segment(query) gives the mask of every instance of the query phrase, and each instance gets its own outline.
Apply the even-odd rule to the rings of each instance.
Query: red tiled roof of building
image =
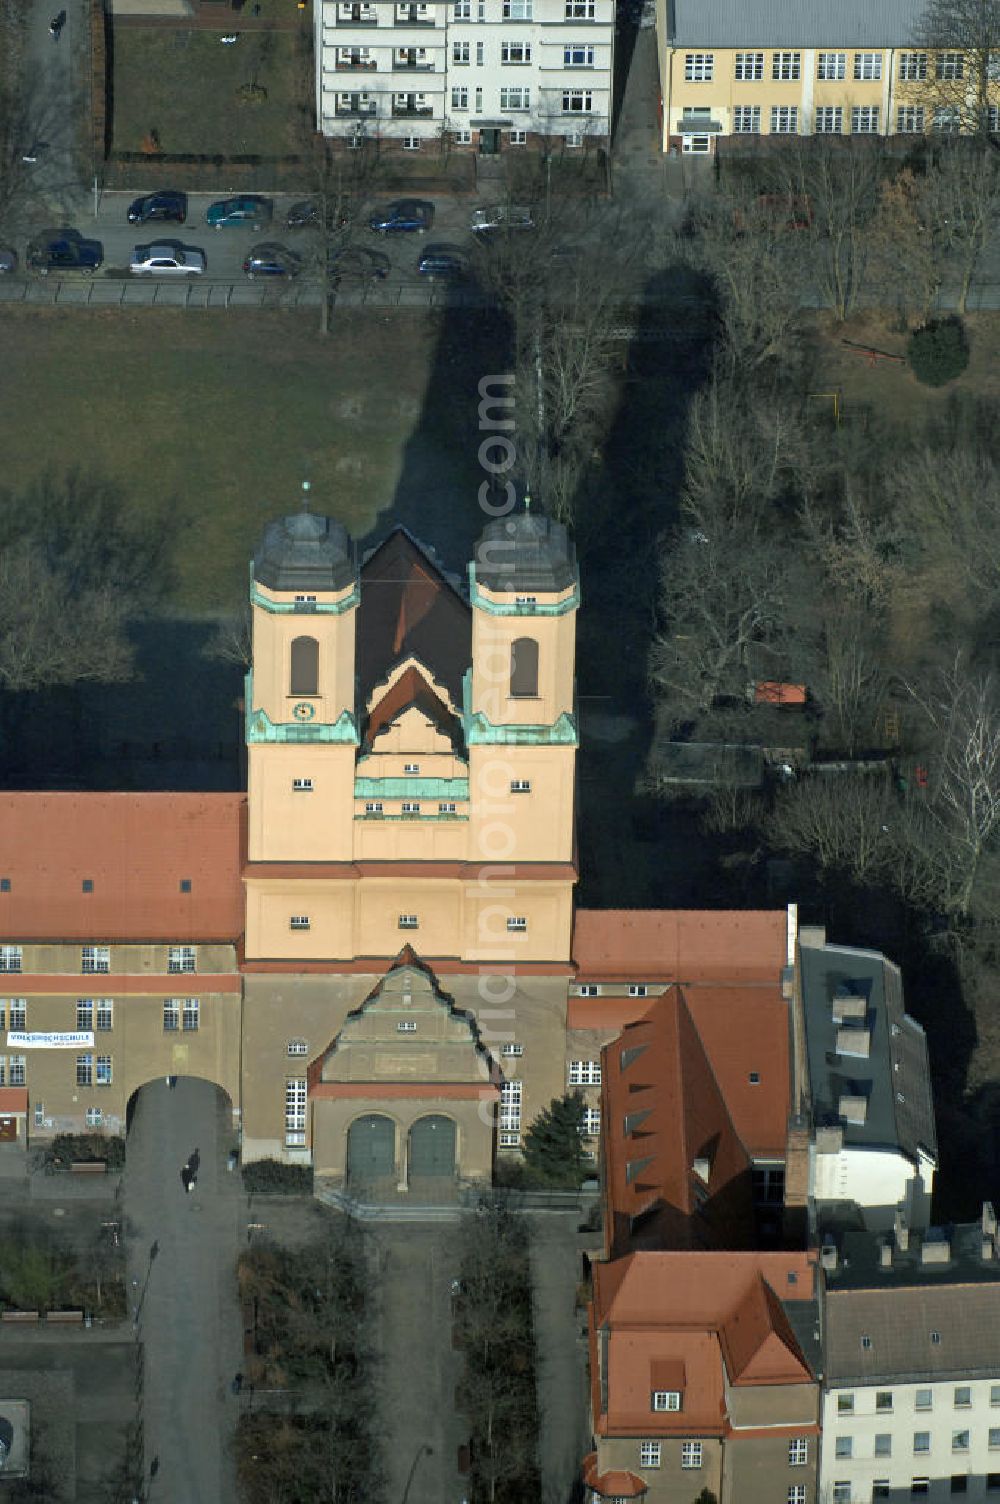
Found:
[[[790,706],[804,706],[807,700],[807,689],[806,685],[775,681],[758,681],[754,686],[754,703]]]
[[[609,1470],[602,1474],[597,1473],[598,1460],[596,1452],[584,1458],[583,1475],[585,1485],[600,1496],[607,1499],[626,1498],[642,1499],[647,1491],[647,1486],[642,1478],[627,1470]]]
[[[456,737],[460,730],[456,719],[415,665],[407,667],[374,705],[369,716],[366,731],[366,741],[371,744],[379,734],[388,728],[409,708],[415,707],[449,739]]]
[[[815,1263],[806,1253],[712,1252],[670,1252],[640,1252],[608,1264],[595,1264],[591,1317],[594,1417],[598,1435],[688,1435],[722,1434],[726,1428],[725,1381],[736,1386],[813,1383],[813,1378],[780,1302],[814,1299]],[[681,1409],[652,1413],[650,1397],[664,1374],[676,1376],[683,1371]],[[607,1411],[600,1409],[600,1376],[597,1366],[597,1332],[608,1327]]]
[[[777,982],[786,960],[786,911],[580,910],[575,915],[573,950],[579,981],[626,980],[653,982]]]
[[[725,1208],[726,1238],[739,1244],[751,1235],[749,1188],[750,1157],[738,1134],[681,989],[675,987],[656,1000],[643,1018],[630,1025],[602,1053],[602,1110],[608,1252],[622,1251],[626,1228],[630,1246],[667,1244],[678,1248],[712,1241],[716,1212]],[[695,1174],[695,1160],[703,1162],[704,1175]],[[695,1219],[700,1200],[706,1202],[704,1213]],[[635,1220],[646,1217],[641,1232],[635,1230]]]
[[[791,1097],[790,1030],[789,1006],[776,983],[773,987],[736,987],[688,986],[682,992],[735,1127],[744,1145],[754,1157],[784,1156]]]
[[[0,937],[14,941],[236,941],[243,931],[243,891],[240,879],[242,819],[246,796],[239,793],[165,793],[17,792],[0,794],[0,872],[10,880],[10,891],[0,894]],[[83,891],[84,880],[92,882],[92,891]],[[181,882],[190,882],[190,891],[181,891]]]
[[[461,704],[462,678],[471,661],[471,611],[430,553],[402,527],[396,527],[365,560],[361,570],[361,600],[358,614],[357,667],[361,703],[367,703],[372,688],[387,676],[395,664],[412,655],[420,659],[447,689],[455,704]]]

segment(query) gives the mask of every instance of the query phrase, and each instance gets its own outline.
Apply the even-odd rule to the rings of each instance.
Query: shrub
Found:
[[[75,1162],[105,1162],[110,1170],[122,1169],[125,1162],[125,1138],[95,1132],[76,1134],[59,1134],[54,1137],[46,1157],[55,1165],[63,1167]]]
[[[244,1166],[242,1172],[244,1189],[249,1193],[296,1194],[311,1195],[313,1188],[313,1170],[311,1166],[287,1164],[273,1159],[261,1159]]]
[[[912,334],[908,346],[909,363],[917,379],[930,386],[941,386],[954,379],[966,369],[969,361],[969,348],[962,322],[957,316],[930,321]]]

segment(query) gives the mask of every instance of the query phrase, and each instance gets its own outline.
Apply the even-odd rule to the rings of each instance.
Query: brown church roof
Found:
[[[448,738],[453,740],[460,736],[460,728],[455,718],[418,669],[411,665],[402,672],[399,677],[374,705],[370,714],[366,731],[366,743],[371,744],[380,732],[388,728],[409,708],[415,707]]]
[[[471,662],[471,610],[434,560],[403,527],[398,527],[366,558],[361,571],[361,594],[357,638],[359,701],[366,704],[373,688],[388,675],[394,665],[414,655],[446,687],[456,705],[462,702],[462,679]]]
[[[245,796],[238,793],[165,793],[17,792],[0,794],[0,874],[11,883],[8,891],[0,893],[0,938],[11,941],[235,941],[243,932],[243,889],[241,879],[241,824]]]

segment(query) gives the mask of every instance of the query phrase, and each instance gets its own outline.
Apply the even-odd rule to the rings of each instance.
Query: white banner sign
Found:
[[[7,1046],[12,1049],[57,1049],[94,1048],[94,1035],[93,1031],[67,1032],[18,1032],[10,1031],[7,1035]]]

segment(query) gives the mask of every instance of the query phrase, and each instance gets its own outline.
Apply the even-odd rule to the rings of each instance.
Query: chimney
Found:
[[[992,1203],[985,1200],[982,1205],[981,1225],[984,1237],[988,1235],[995,1238],[997,1233],[997,1218]]]
[[[893,1251],[892,1242],[887,1238],[879,1240],[879,1266],[882,1268],[891,1268],[893,1260]]]
[[[929,1240],[925,1238],[921,1247],[921,1264],[933,1264],[946,1263],[950,1260],[951,1252],[949,1240],[943,1239],[937,1239]]]
[[[821,1266],[824,1270],[831,1271],[836,1271],[838,1263],[838,1251],[836,1245],[832,1243],[825,1243],[821,1246],[820,1255]]]
[[[900,1207],[896,1209],[894,1221],[894,1235],[897,1248],[904,1252],[908,1250],[909,1242],[909,1230],[906,1219]]]
[[[862,1096],[843,1094],[839,1100],[839,1114],[847,1123],[861,1125],[865,1124],[867,1111],[867,1099]]]
[[[836,1044],[837,1053],[848,1056],[853,1056],[867,1059],[870,1054],[870,1048],[871,1038],[869,1030],[849,1027],[841,1027],[837,1029]]]

